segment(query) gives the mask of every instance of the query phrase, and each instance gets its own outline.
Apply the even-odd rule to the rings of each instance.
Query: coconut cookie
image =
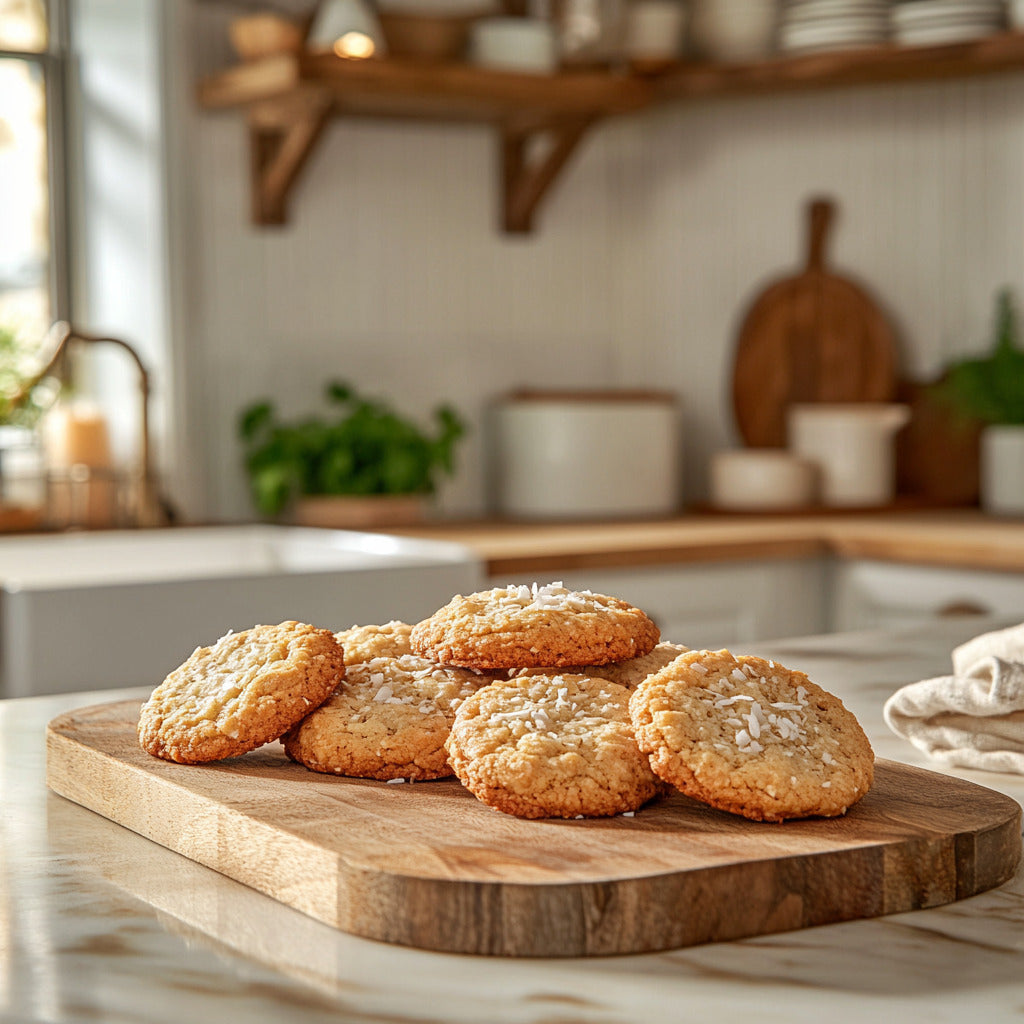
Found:
[[[856,719],[835,696],[815,685],[802,673],[756,657],[736,656],[725,651],[696,651],[680,656],[666,668],[642,682],[630,699],[630,709],[639,748],[649,755],[653,771],[687,795],[717,808],[757,820],[780,821],[791,818],[840,815],[865,795],[873,782],[873,754],[868,740]]]
[[[329,699],[282,738],[287,755],[314,771],[364,778],[424,780],[452,776],[444,746],[458,705],[490,680],[468,670],[441,666],[408,651],[408,628],[401,623],[391,623],[384,627],[358,627],[338,635],[345,641],[346,680]]]
[[[510,586],[455,598],[432,616],[413,627],[411,638],[413,649],[434,661],[486,671],[517,668],[598,665],[640,657],[649,653],[660,639],[657,626],[640,610],[619,599],[586,591],[570,591],[557,582],[542,586]]]
[[[633,690],[648,677],[664,668],[681,655],[689,652],[690,648],[677,644],[663,642],[656,645],[654,649],[646,655],[621,662],[578,669],[582,673],[609,680]]]
[[[397,620],[393,620],[383,625],[356,625],[347,630],[336,633],[336,638],[344,649],[346,664],[355,664],[367,661],[375,657],[396,657],[413,653],[410,644],[411,625]]]
[[[566,667],[561,669],[563,673],[586,675],[611,681],[630,689],[634,689],[649,676],[661,670],[682,654],[689,652],[690,648],[676,644],[661,642],[651,652],[641,657],[603,665]],[[511,671],[509,676],[546,674],[559,669],[531,668]]]
[[[608,681],[577,675],[530,675],[497,682],[480,689],[460,706],[447,745],[450,762],[461,782],[483,802],[501,811],[524,818],[609,816],[634,811],[661,791],[660,784],[636,744],[628,712],[629,690]]]
[[[242,632],[227,634],[211,647],[199,648],[155,689],[140,711],[138,734],[141,747],[154,756],[182,763],[203,763],[241,754],[277,738],[326,699],[345,674],[342,648],[331,631],[291,620],[277,625],[260,625]]]

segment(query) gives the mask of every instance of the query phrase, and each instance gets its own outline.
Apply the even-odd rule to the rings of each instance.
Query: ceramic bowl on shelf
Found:
[[[427,12],[393,9],[379,11],[378,16],[389,53],[394,56],[412,58],[435,62],[459,61],[465,51],[472,25],[479,18],[480,14],[435,14]]]
[[[556,35],[551,22],[542,19],[511,17],[488,17],[476,21],[471,28],[469,53],[471,62],[482,67],[524,73],[551,74],[557,70],[559,61]]]
[[[689,44],[697,56],[720,61],[740,61],[755,60],[773,52],[779,9],[778,0],[693,0],[690,11]]]
[[[688,9],[680,0],[634,0],[627,10],[623,51],[634,70],[656,70],[674,63],[680,59]]]

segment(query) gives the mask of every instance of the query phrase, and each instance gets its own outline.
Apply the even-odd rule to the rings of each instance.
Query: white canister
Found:
[[[909,406],[886,403],[863,403],[835,404],[821,403],[791,406],[788,412],[789,449],[818,463],[821,476],[821,495],[824,505],[852,507],[885,505],[893,500],[895,488],[895,434],[910,418]]]
[[[550,22],[541,19],[514,17],[490,17],[477,20],[471,28],[469,51],[471,61],[476,65],[502,70],[529,73],[550,74],[558,69],[557,41],[554,28]]]
[[[812,462],[784,449],[742,449],[714,453],[710,466],[710,492],[712,504],[721,509],[750,510],[773,510],[799,508],[813,504],[817,497],[817,466]]]
[[[981,503],[984,510],[997,515],[1024,515],[1024,425],[994,425],[984,428],[981,435]]]
[[[689,33],[691,47],[698,56],[725,61],[742,61],[759,59],[773,51],[779,7],[777,0],[692,0]]]
[[[638,62],[669,62],[679,59],[685,29],[687,9],[681,0],[634,0],[627,9],[624,51],[628,59]]]
[[[647,517],[677,513],[681,502],[682,434],[679,405],[675,396],[660,392],[537,392],[509,396],[498,404],[493,415],[497,510],[513,518],[539,518]]]

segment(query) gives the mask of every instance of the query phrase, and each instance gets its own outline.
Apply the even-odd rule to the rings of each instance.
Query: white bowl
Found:
[[[690,45],[697,54],[714,60],[733,61],[755,60],[772,52],[779,9],[776,0],[693,0],[690,18]]]
[[[469,53],[471,61],[477,65],[502,70],[546,74],[553,73],[558,67],[557,43],[553,26],[550,22],[540,19],[513,17],[495,17],[476,20],[471,29]]]
[[[745,449],[719,452],[712,456],[710,470],[710,489],[712,502],[717,508],[741,510],[771,510],[797,508],[813,504],[817,494],[817,471],[814,463],[783,449]]]

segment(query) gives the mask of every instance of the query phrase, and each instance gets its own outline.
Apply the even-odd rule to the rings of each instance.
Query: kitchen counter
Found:
[[[1002,888],[942,908],[650,955],[579,960],[521,960],[455,956],[394,947],[341,934],[46,791],[44,783],[44,728],[49,719],[71,707],[148,695],[149,688],[0,702],[0,797],[5,811],[0,829],[0,1018],[39,1021],[235,1021],[514,1022],[518,1024],[700,1020],[821,1021],[1019,1021],[1024,999],[1024,869]],[[758,644],[755,652],[803,670],[840,696],[861,720],[879,756],[935,768],[908,744],[889,733],[882,720],[882,702],[900,684],[947,670],[950,649],[978,630],[978,623],[949,620],[884,634],[849,634]],[[959,770],[954,773],[1024,801],[1024,777]]]
[[[647,521],[542,523],[491,521],[475,523],[439,523],[390,531],[412,536],[449,540],[467,545],[486,562],[489,575],[529,573],[551,570],[777,558],[815,557],[822,554],[929,565],[1024,572],[1024,521],[993,518],[975,510],[929,512],[910,511],[866,514],[746,515],[705,514]]]

